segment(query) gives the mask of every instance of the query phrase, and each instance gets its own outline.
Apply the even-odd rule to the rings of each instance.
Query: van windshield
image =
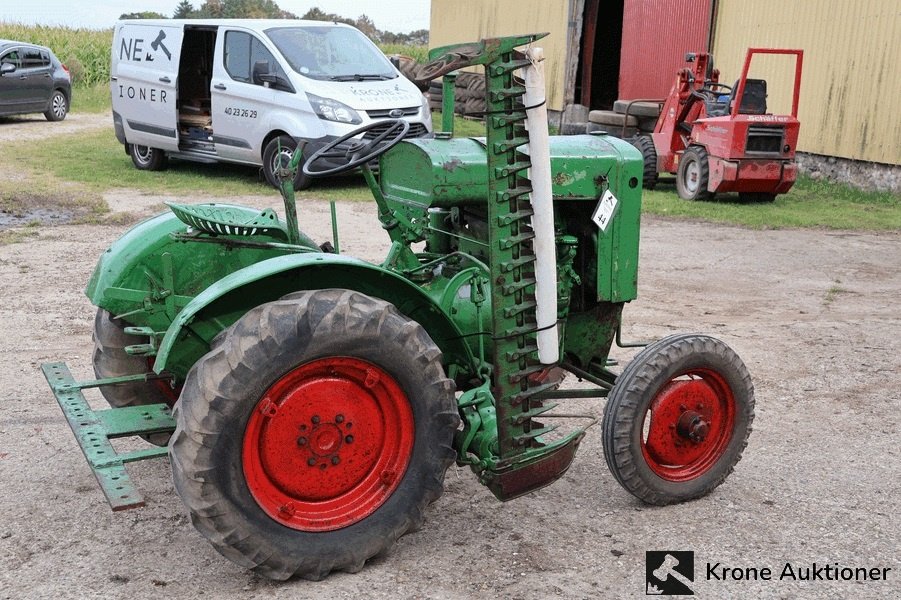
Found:
[[[304,76],[315,79],[341,81],[384,80],[396,78],[397,74],[385,56],[358,30],[329,25],[322,26],[282,27],[269,29],[265,32],[295,71]]]

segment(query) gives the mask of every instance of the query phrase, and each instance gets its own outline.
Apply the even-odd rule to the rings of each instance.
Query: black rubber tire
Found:
[[[130,156],[135,167],[140,170],[158,171],[166,169],[167,164],[167,158],[165,152],[159,149],[150,147],[132,144],[128,144],[127,149]]]
[[[709,199],[712,195],[707,188],[709,180],[709,159],[707,151],[701,146],[693,146],[685,150],[679,162],[676,179],[677,192],[680,198],[687,200],[698,200]],[[692,181],[693,176],[696,180]]]
[[[99,379],[140,374],[149,372],[151,367],[146,358],[127,354],[124,350],[125,346],[147,343],[145,338],[124,333],[125,323],[115,318],[107,311],[101,308],[96,311],[93,334],[94,347],[93,358],[94,375]],[[175,392],[167,396],[161,387],[168,384],[161,382],[138,382],[99,387],[100,392],[112,407],[122,407],[164,403],[171,406],[174,402]],[[143,437],[155,445],[165,446],[168,442],[170,434],[159,433]]]
[[[280,188],[280,181],[275,172],[278,162],[277,157],[280,149],[282,160],[290,161],[297,146],[297,142],[291,137],[286,135],[282,135],[274,138],[267,143],[262,156],[263,165],[262,170],[267,181],[272,187]],[[301,167],[306,157],[306,155],[299,163],[294,179],[294,190],[301,190],[308,189],[312,183],[312,178],[304,174]],[[309,155],[309,151],[304,153]]]
[[[629,106],[630,101],[624,100],[618,100],[614,102],[613,110],[624,115],[628,106],[629,110],[629,115],[639,117],[652,117],[656,119],[660,113],[662,103],[652,102],[634,102]]]
[[[67,97],[61,90],[55,90],[51,96],[47,111],[43,113],[46,119],[53,122],[64,120],[68,112],[69,104]]]
[[[280,581],[295,576],[317,580],[336,570],[357,572],[369,558],[388,551],[398,538],[422,524],[424,507],[442,495],[445,470],[454,462],[453,437],[459,423],[453,384],[443,373],[440,350],[420,325],[401,314],[392,304],[353,291],[329,289],[294,293],[251,310],[228,329],[223,344],[200,359],[190,371],[175,411],[177,426],[169,452],[176,490],[189,510],[193,524],[223,556],[266,577]],[[354,357],[372,362],[392,375],[407,394],[414,420],[414,446],[407,469],[394,493],[370,515],[349,526],[332,531],[312,532],[291,529],[270,518],[255,501],[245,480],[242,463],[243,437],[248,417],[271,384],[298,365],[329,356]]]
[[[649,504],[664,505],[686,501],[706,495],[726,479],[740,459],[752,429],[754,414],[754,391],[750,376],[743,362],[730,347],[718,339],[699,334],[680,334],[666,337],[648,346],[639,353],[617,379],[606,404],[602,422],[604,454],[608,468],[620,484],[633,495]],[[667,480],[657,475],[646,462],[641,449],[642,426],[651,402],[662,388],[674,378],[692,369],[705,369],[714,371],[722,377],[731,390],[735,401],[735,412],[732,436],[717,462],[695,478],[676,482]]]
[[[642,153],[644,163],[643,172],[643,188],[653,190],[658,182],[657,159],[657,155],[653,140],[649,135],[639,135],[631,138],[630,142]]]
[[[739,192],[739,201],[745,203],[773,203],[777,194],[761,192]]]

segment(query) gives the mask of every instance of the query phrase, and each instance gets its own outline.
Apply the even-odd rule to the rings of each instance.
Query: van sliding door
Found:
[[[125,24],[120,26],[114,41],[113,53],[114,73],[111,83],[113,106],[122,118],[128,143],[173,151],[178,151],[177,112],[177,77],[183,33],[181,27],[137,24]]]

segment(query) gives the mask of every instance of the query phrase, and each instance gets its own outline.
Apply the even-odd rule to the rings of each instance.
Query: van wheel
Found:
[[[166,166],[166,155],[162,150],[140,145],[128,144],[128,151],[136,168],[140,170],[149,170],[154,171],[163,170]]]
[[[59,90],[55,90],[51,98],[48,110],[43,113],[45,117],[48,121],[60,121],[66,118],[68,110],[68,102],[66,96]]]
[[[292,160],[297,144],[294,139],[286,135],[274,137],[266,146],[263,153],[263,172],[268,183],[276,188],[280,188],[280,180],[277,174],[279,167],[288,164]],[[302,169],[298,167],[294,179],[294,190],[301,190],[309,188],[313,180],[303,173]]]

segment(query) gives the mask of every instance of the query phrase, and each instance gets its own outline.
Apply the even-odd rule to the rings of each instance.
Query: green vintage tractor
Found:
[[[302,168],[310,176],[361,167],[391,245],[382,264],[371,264],[320,246],[298,229],[291,177],[302,153],[282,168],[286,221],[273,212],[219,204],[184,205],[135,226],[104,253],[85,291],[96,307],[94,381],[76,382],[64,363],[43,364],[43,370],[113,510],[144,504],[124,467],[128,462],[169,455],[176,489],[197,528],[225,557],[271,578],[320,578],[335,570],[355,571],[421,523],[426,506],[442,494],[445,471],[454,462],[468,466],[499,500],[510,500],[553,482],[567,470],[592,419],[579,421],[553,407],[566,399],[607,398],[602,425],[603,449],[609,469],[626,490],[645,502],[660,505],[698,498],[722,483],[740,458],[752,426],[754,398],[750,376],[739,358],[724,342],[699,334],[672,335],[647,346],[617,375],[607,354],[620,337],[622,306],[636,297],[642,158],[630,144],[604,135],[548,137],[540,51],[530,45],[542,35],[526,35],[435,49],[424,77],[437,77],[469,65],[484,65],[487,84],[486,138],[405,139],[406,123],[386,120],[337,140],[310,156]],[[157,445],[118,453],[110,439],[138,435]],[[113,408],[92,411],[81,390],[98,386]],[[585,385],[560,390],[561,372],[573,373]],[[369,168],[378,155],[378,176]]]

